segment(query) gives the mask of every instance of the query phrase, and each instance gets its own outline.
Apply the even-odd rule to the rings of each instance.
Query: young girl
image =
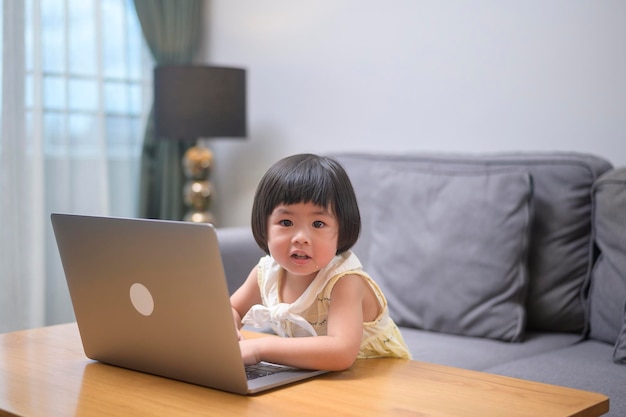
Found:
[[[255,195],[252,212],[252,230],[256,241],[267,254],[251,272],[245,282],[231,297],[233,315],[238,328],[245,324],[261,327],[270,326],[280,337],[269,337],[240,340],[244,364],[266,361],[304,368],[327,370],[342,370],[350,367],[357,358],[391,357],[410,358],[410,354],[397,327],[389,315],[386,299],[377,285],[362,269],[360,262],[350,249],[357,240],[360,230],[360,215],[354,192],[347,174],[337,162],[330,158],[309,154],[302,154],[285,158],[273,165],[262,178]]]

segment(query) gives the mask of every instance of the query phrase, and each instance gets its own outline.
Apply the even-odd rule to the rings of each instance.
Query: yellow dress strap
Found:
[[[372,321],[377,321],[387,308],[387,301],[378,285],[367,273],[362,270],[347,270],[335,276],[329,281],[324,289],[323,297],[329,299],[335,284],[342,278],[348,275],[359,275],[367,285],[371,288],[377,299],[379,306],[379,315]]]

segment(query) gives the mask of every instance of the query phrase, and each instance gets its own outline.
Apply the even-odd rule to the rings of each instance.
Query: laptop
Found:
[[[326,371],[304,370],[267,363],[259,363],[261,370],[246,369],[242,360],[216,233],[212,225],[185,222],[88,216],[54,213],[51,220],[85,354],[89,358],[108,364],[239,394],[252,394],[318,375]]]

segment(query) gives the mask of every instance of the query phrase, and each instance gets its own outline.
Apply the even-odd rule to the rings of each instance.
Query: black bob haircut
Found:
[[[361,224],[360,214],[355,194],[349,178],[342,166],[332,158],[310,154],[299,154],[280,159],[263,176],[257,188],[254,199],[252,211],[251,226],[254,237],[260,248],[269,254],[267,230],[269,216],[278,205],[290,205],[300,203],[312,203],[317,206],[330,209],[337,219],[339,227],[337,249],[337,254],[347,251],[356,243],[360,232]]]

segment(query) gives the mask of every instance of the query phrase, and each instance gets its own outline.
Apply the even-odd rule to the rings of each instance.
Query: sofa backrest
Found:
[[[448,205],[468,204],[467,210],[480,211],[483,204],[489,204],[486,214],[503,224],[492,224],[479,216],[467,216],[468,221],[482,221],[492,234],[471,232],[477,240],[495,237],[503,242],[470,245],[474,248],[496,249],[497,256],[516,255],[511,251],[521,251],[525,269],[513,279],[523,280],[520,290],[524,299],[525,327],[534,330],[582,332],[585,326],[585,311],[582,291],[592,260],[591,219],[591,188],[597,177],[612,168],[610,162],[594,155],[562,152],[524,152],[480,155],[456,155],[434,154],[390,155],[345,153],[333,155],[345,168],[353,183],[362,215],[362,233],[354,249],[367,270],[388,275],[389,260],[381,259],[381,239],[398,244],[393,249],[406,268],[391,269],[391,274],[397,272],[404,275],[414,267],[422,276],[374,276],[386,293],[393,316],[411,319],[407,312],[394,310],[395,301],[405,309],[412,309],[407,305],[407,288],[395,284],[400,281],[414,281],[416,285],[423,285],[424,274],[436,275],[438,269],[454,264],[456,259],[442,255],[432,269],[423,269],[419,265],[429,263],[419,246],[420,236],[408,242],[403,241],[421,214],[411,213],[412,207],[427,212],[429,207],[418,202],[438,201],[440,192],[460,196]],[[458,214],[463,212],[457,207],[457,214],[450,217],[455,224],[445,224],[445,231],[451,235],[450,247],[454,247],[454,231],[469,226]],[[483,253],[465,257],[467,263],[490,259],[494,253]],[[390,228],[380,222],[395,222],[403,225],[407,233],[398,233],[399,228]],[[458,283],[465,283],[482,277],[458,276]],[[513,240],[519,243],[503,252],[498,249]],[[385,219],[381,214],[393,207],[394,218]],[[530,193],[525,190],[524,175],[530,179]],[[450,220],[438,210],[436,221]],[[497,231],[516,234],[505,239]],[[402,234],[398,240],[384,233]],[[530,222],[529,227],[523,228],[524,217]],[[518,223],[508,222],[509,218],[519,219]],[[477,335],[491,337],[479,330]],[[510,336],[502,335],[494,337],[506,339]],[[473,189],[463,191],[465,184]],[[512,199],[512,193],[517,193],[518,199]],[[484,271],[478,267],[468,271]],[[415,229],[424,235],[424,228]],[[471,328],[470,323],[459,331]],[[499,205],[508,212],[499,211]],[[519,294],[508,297],[514,300]]]
[[[620,168],[608,172],[601,176],[595,183],[592,190],[593,212],[593,227],[594,239],[600,254],[592,269],[590,276],[589,307],[589,338],[614,344],[614,361],[626,364],[626,168]]]

